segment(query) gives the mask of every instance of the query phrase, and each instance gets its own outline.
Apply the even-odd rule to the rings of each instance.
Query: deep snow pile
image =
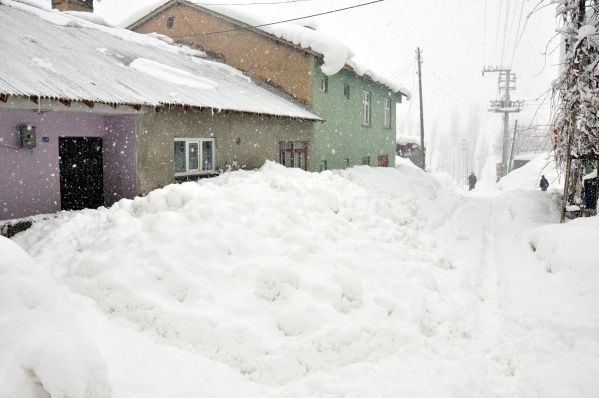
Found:
[[[568,288],[555,283],[543,263],[531,249],[529,230],[555,220],[559,213],[555,196],[533,191],[510,192],[493,198],[457,197],[450,188],[418,169],[400,164],[397,169],[358,167],[343,171],[308,173],[268,163],[260,170],[229,173],[215,179],[170,186],[133,201],[123,200],[109,209],[63,213],[55,219],[43,221],[15,239],[34,257],[36,268],[47,269],[58,284],[70,289],[70,297],[43,274],[28,273],[36,291],[53,285],[51,297],[62,297],[55,308],[66,313],[65,319],[79,326],[82,341],[93,341],[98,351],[84,363],[105,363],[113,397],[213,396],[226,397],[361,397],[568,396],[547,388],[543,377],[551,377],[565,392],[598,390],[598,382],[586,376],[599,366],[598,326],[586,325],[586,353],[571,349],[577,328],[569,329],[570,317],[553,314],[547,322],[536,315],[538,308],[522,306],[522,302],[538,304],[550,287]],[[0,378],[15,364],[4,353],[16,344],[0,345]],[[568,373],[572,360],[583,359],[589,371]],[[9,285],[13,276],[0,272],[0,284]],[[21,315],[22,307],[10,304],[10,313]],[[598,304],[595,295],[588,295],[588,303]],[[70,375],[57,374],[58,383]],[[540,358],[548,365],[544,368],[537,366]],[[10,325],[3,333],[15,333]]]
[[[14,243],[0,236],[0,397],[73,397],[106,398],[110,396],[107,367],[96,345],[84,336],[81,331],[81,326],[77,319],[77,311],[81,309],[69,296],[69,291],[56,285],[45,268],[34,264],[26,253]]]
[[[539,183],[541,175],[545,175],[550,185],[549,189],[563,189],[563,178],[560,179],[561,174],[558,169],[554,157],[554,155],[551,151],[550,153],[543,153],[539,154],[522,167],[511,172],[500,180],[497,186],[500,190],[527,189],[539,189]]]

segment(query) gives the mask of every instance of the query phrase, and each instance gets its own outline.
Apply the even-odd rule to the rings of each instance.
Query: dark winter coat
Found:
[[[539,185],[542,190],[542,191],[546,191],[549,185],[549,184],[546,178],[544,177],[542,177]]]
[[[475,175],[474,174],[470,174],[468,178],[468,182],[470,189],[473,189],[475,186],[477,182],[477,179]]]

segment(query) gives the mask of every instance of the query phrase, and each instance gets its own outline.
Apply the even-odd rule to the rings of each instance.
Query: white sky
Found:
[[[423,66],[425,118],[427,141],[434,135],[448,134],[452,122],[459,129],[465,129],[471,113],[479,114],[482,122],[479,135],[487,135],[491,143],[501,127],[500,115],[487,112],[489,101],[497,97],[497,74],[481,75],[482,65],[499,65],[503,51],[503,65],[511,65],[518,78],[518,86],[511,98],[527,100],[528,104],[523,112],[517,116],[521,125],[528,125],[538,107],[536,99],[546,91],[557,74],[557,50],[547,58],[542,54],[555,32],[554,8],[548,7],[534,13],[528,22],[520,43],[514,54],[514,46],[518,25],[521,33],[527,16],[537,2],[530,0],[387,0],[381,3],[329,15],[313,18],[319,29],[338,37],[353,49],[358,60],[375,70],[397,79],[405,86],[413,90],[413,100],[400,106],[399,127],[400,134],[418,134],[418,106],[415,67],[415,47],[420,46],[423,51]],[[316,13],[366,2],[366,0],[307,0],[289,4],[275,5],[243,5],[245,11],[267,17],[273,21]],[[115,24],[140,7],[145,6],[154,0],[96,0],[96,12]],[[548,116],[548,107],[538,113],[536,123],[546,124]],[[247,3],[257,0],[209,0],[210,3]],[[507,25],[505,21],[506,9],[510,10]],[[503,47],[504,31],[509,38]],[[553,49],[558,43],[554,40],[548,48]]]

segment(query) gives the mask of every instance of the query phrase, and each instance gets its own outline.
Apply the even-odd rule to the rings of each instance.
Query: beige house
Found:
[[[314,137],[309,143],[310,160],[308,168],[315,170],[338,169],[359,165],[386,167],[394,164],[397,107],[410,93],[397,83],[376,74],[354,60],[352,51],[344,44],[316,30],[293,23],[264,26],[257,19],[244,13],[244,7],[193,0],[163,0],[162,4],[127,26],[130,30],[142,33],[158,33],[169,37],[177,42],[203,51],[214,59],[243,71],[253,78],[265,82],[305,105],[324,120],[314,126]]]
[[[92,23],[79,13],[71,14],[52,13],[20,3],[16,6],[0,3],[0,46],[10,57],[0,57],[0,177],[0,220],[16,219],[34,215],[111,205],[121,199],[142,195],[171,183],[210,176],[232,168],[257,168],[267,160],[278,161],[285,158],[292,167],[308,168],[308,144],[313,138],[314,125],[322,119],[291,98],[254,81],[230,66],[207,59],[205,55],[187,47],[174,46],[158,38]]]

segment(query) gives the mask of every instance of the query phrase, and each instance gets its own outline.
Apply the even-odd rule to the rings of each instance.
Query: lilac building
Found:
[[[111,205],[120,199],[133,197],[170,183],[213,174],[233,163],[257,168],[267,159],[278,160],[280,143],[311,140],[313,122],[321,119],[290,98],[258,84],[231,67],[208,60],[203,53],[184,47],[170,45],[162,39],[96,24],[87,20],[84,14],[69,15],[54,11],[38,9],[18,2],[5,1],[0,4],[0,23],[2,27],[0,67],[0,221],[59,211]]]

